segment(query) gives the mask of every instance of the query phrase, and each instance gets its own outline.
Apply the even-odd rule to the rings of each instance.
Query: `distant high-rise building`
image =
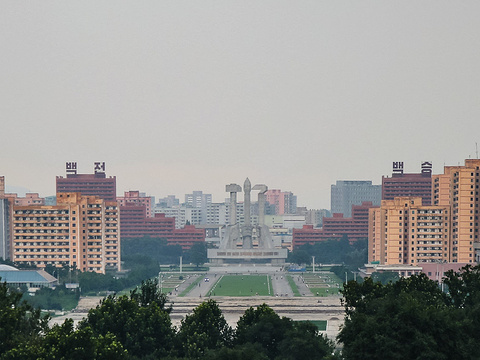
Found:
[[[334,213],[332,217],[327,217],[323,218],[323,227],[319,229],[314,228],[314,225],[306,225],[301,229],[293,229],[293,236],[292,243],[294,249],[305,244],[315,244],[313,243],[329,240],[340,239],[344,236],[346,236],[350,242],[368,238],[368,219],[369,209],[373,207],[372,202],[364,202],[360,205],[352,205],[352,217],[345,217],[340,213]]]
[[[188,208],[192,208],[201,210],[200,214],[201,218],[197,221],[198,220],[192,220],[195,222],[189,222],[192,224],[207,224],[207,208],[212,202],[212,194],[205,194],[201,191],[193,191],[193,194],[185,194],[185,206]]]
[[[352,205],[360,205],[364,202],[372,202],[373,206],[379,206],[381,199],[381,185],[372,185],[372,181],[366,181],[348,180],[350,181],[338,180],[335,185],[331,185],[331,210],[332,214],[337,213],[341,213],[344,217],[348,218],[352,216],[351,209],[352,211]]]
[[[7,259],[11,257],[10,253],[11,239],[10,233],[11,215],[10,208],[11,208],[9,200],[5,198],[0,196],[0,258]]]
[[[5,197],[5,180],[4,176],[0,176],[0,257],[4,259],[10,258],[10,236],[9,225],[10,221],[9,210],[9,201]]]
[[[323,226],[323,219],[328,217],[332,217],[330,211],[326,209],[322,209],[318,210],[310,209],[312,210],[307,210],[305,214],[306,220],[306,224],[312,225],[315,227],[319,228]]]
[[[212,195],[210,194],[205,194],[204,195],[202,191],[193,191],[192,194],[185,194],[185,204],[188,206],[195,208],[206,208],[208,204],[212,204]]]
[[[382,200],[392,200],[396,197],[422,197],[422,205],[431,205],[432,183],[432,166],[431,162],[422,162],[421,173],[403,173],[403,162],[393,162],[393,172],[391,177],[382,176]]]
[[[117,202],[120,207],[128,205],[133,205],[144,206],[146,210],[146,215],[149,217],[153,217],[154,212],[154,208],[153,206],[155,202],[154,197],[150,196],[146,196],[145,194],[138,191],[125,191],[123,197],[116,197]]]
[[[209,224],[221,225],[225,225],[229,223],[228,218],[227,208],[228,208],[227,204],[223,203],[212,203],[207,206],[206,223]]]
[[[108,201],[116,201],[116,177],[106,177],[105,170],[105,163],[94,163],[94,174],[77,174],[77,162],[70,162],[66,164],[67,177],[57,176],[56,181],[56,192],[79,192],[83,195],[88,195],[97,196]]]
[[[266,201],[268,204],[275,207],[275,215],[292,214],[296,214],[297,208],[297,197],[291,192],[283,192],[277,189],[272,189],[265,192]],[[268,205],[265,206],[268,208]]]
[[[159,198],[158,204],[156,204],[157,207],[164,208],[171,208],[175,206],[178,206],[180,203],[179,199],[176,198],[175,195],[168,195],[167,197],[160,199]]]
[[[5,178],[4,176],[0,176],[0,198],[4,198],[5,192]]]
[[[163,214],[167,217],[175,218],[175,228],[178,229],[184,228],[187,225],[197,225],[204,224],[203,220],[205,216],[204,215],[204,210],[200,208],[193,208],[184,205],[171,208],[165,208],[155,207],[155,214]]]

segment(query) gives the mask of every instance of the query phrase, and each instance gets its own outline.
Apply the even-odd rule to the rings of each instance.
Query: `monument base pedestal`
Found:
[[[247,262],[252,263],[261,263],[284,264],[287,257],[287,249],[207,249],[207,256],[210,263],[214,264],[237,263]]]

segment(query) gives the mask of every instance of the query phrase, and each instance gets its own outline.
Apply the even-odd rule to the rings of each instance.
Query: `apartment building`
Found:
[[[120,270],[119,212],[116,201],[106,201],[95,196],[83,196],[79,193],[57,193],[57,205],[53,206],[41,205],[13,206],[13,229],[12,260],[18,263],[27,263],[42,267],[49,265],[60,267],[65,266],[75,267],[82,271],[91,271],[104,274],[107,269]]]
[[[480,169],[480,159],[465,159],[465,166],[444,166],[444,174],[433,175],[432,197],[434,205],[449,206],[452,212],[451,225],[452,242],[451,243],[451,261],[461,263],[479,262],[480,258],[479,225],[479,191]]]
[[[108,201],[116,201],[116,177],[114,176],[107,177],[105,173],[105,162],[94,162],[94,174],[77,174],[77,162],[66,162],[66,177],[58,176],[56,178],[56,193],[63,192],[79,192],[83,195],[97,196]]]
[[[40,197],[38,193],[27,193],[26,192],[25,197],[20,197],[15,193],[8,193],[3,195],[7,198],[8,198],[12,199],[12,203],[15,205],[23,206],[32,205],[45,205],[45,199]]]
[[[431,205],[432,185],[432,180],[431,173],[423,172],[425,173],[399,174],[393,174],[392,177],[382,177],[382,200],[392,200],[396,197],[421,197],[424,205]]]
[[[421,265],[425,263],[442,263],[451,261],[450,230],[450,218],[451,214],[449,206],[423,205],[421,197],[398,197],[393,200],[382,200],[380,207],[376,207],[369,210],[368,245],[368,262],[384,265],[406,264],[411,265]]]
[[[146,215],[149,217],[154,217],[154,211],[155,197],[151,196],[148,196],[144,193],[137,191],[125,191],[123,197],[117,196],[116,198],[118,205],[120,208],[124,206],[131,205],[136,205],[145,207],[146,211]]]

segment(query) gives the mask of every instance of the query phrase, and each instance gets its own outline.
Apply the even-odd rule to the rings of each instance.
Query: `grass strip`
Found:
[[[199,275],[196,280],[189,285],[185,290],[178,295],[180,297],[185,297],[194,287],[198,285],[199,282],[203,279],[203,275]]]
[[[301,295],[296,284],[295,284],[294,280],[291,275],[287,275],[287,280],[294,294],[294,296],[298,297],[302,296]]]

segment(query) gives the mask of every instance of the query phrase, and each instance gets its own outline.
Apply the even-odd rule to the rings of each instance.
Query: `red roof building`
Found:
[[[123,197],[117,196],[116,201],[117,199],[118,206],[133,205],[142,205],[146,207],[146,215],[149,217],[153,217],[153,209],[152,198],[151,196],[147,196],[142,193],[138,191],[125,191]]]
[[[181,229],[176,229],[171,236],[167,239],[169,245],[181,245],[183,250],[187,250],[191,248],[196,242],[205,242],[205,229],[198,229],[193,225],[187,225]]]
[[[59,176],[56,177],[56,193],[67,192],[78,192],[85,196],[90,195],[95,196],[108,201],[116,201],[116,177],[106,177],[105,173],[88,174],[69,174],[65,177]]]
[[[146,211],[146,207],[141,205],[127,204],[129,205],[120,206],[120,231],[122,239],[131,238],[136,238],[146,236],[167,238],[172,235],[175,229],[175,218],[165,217],[165,214],[157,214],[152,218],[147,216]]]
[[[422,205],[431,205],[432,193],[432,180],[431,173],[427,172],[421,173],[410,173],[392,174],[392,177],[382,177],[382,200],[394,200],[395,197],[422,197]]]
[[[319,229],[312,226],[314,225],[304,225],[302,229],[293,228],[293,235],[292,242],[293,250],[305,244],[314,244],[315,242],[324,241],[332,239],[340,239],[346,235],[351,243],[363,238],[368,238],[368,212],[369,208],[373,207],[372,202],[363,202],[362,205],[352,205],[352,217],[344,218],[342,213],[335,213],[331,218],[323,218],[323,227]]]
[[[146,210],[146,206],[130,204],[124,206],[120,206],[120,231],[122,239],[130,239],[148,236],[154,238],[166,238],[169,245],[181,245],[183,250],[188,250],[196,242],[205,242],[205,229],[198,229],[193,225],[188,225],[181,229],[175,229],[175,218],[171,217],[167,217],[162,213],[157,213],[153,218],[147,217]]]

